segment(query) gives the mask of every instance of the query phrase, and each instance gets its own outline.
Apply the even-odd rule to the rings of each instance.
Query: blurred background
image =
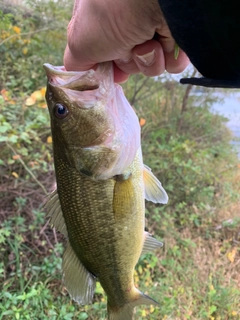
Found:
[[[150,167],[162,183],[169,196],[169,203],[163,206],[146,203],[146,229],[165,244],[155,255],[149,254],[141,256],[135,272],[135,281],[139,288],[159,302],[161,307],[139,307],[136,313],[136,319],[211,320],[240,319],[240,161],[239,157],[240,121],[240,92],[209,89],[191,86],[183,86],[178,83],[178,77],[165,74],[156,78],[147,78],[140,75],[132,76],[123,86],[125,94],[138,115],[142,131],[142,143],[144,163]],[[73,302],[61,282],[61,259],[64,248],[64,238],[48,225],[44,210],[47,195],[54,190],[55,181],[49,117],[45,97],[46,78],[42,66],[45,62],[62,66],[62,57],[66,42],[66,28],[71,15],[73,1],[61,0],[47,0],[11,1],[1,0],[0,5],[0,289],[0,319],[30,319],[89,320],[106,319],[106,298],[100,286],[97,287],[93,305],[81,307]],[[190,65],[184,76],[192,76],[196,72]]]

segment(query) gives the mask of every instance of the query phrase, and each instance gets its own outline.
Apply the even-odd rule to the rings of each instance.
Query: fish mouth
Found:
[[[112,77],[111,72],[110,63],[105,63],[99,64],[96,70],[92,69],[85,71],[67,71],[64,66],[54,66],[50,64],[46,63],[43,66],[47,75],[49,84],[55,87],[59,87],[68,89],[76,91],[90,91],[99,89],[104,78],[106,78],[106,73],[108,73],[108,76]]]

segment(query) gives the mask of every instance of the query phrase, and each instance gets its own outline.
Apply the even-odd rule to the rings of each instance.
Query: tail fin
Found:
[[[138,305],[144,304],[147,305],[158,305],[158,302],[157,302],[148,296],[144,294],[136,289],[135,288],[137,297],[138,296],[135,300],[125,304],[124,306],[117,308],[111,308],[108,304],[108,320],[132,320],[133,318],[134,307]]]

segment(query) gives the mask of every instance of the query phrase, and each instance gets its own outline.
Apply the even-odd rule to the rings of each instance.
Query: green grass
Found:
[[[159,302],[159,307],[139,307],[136,311],[136,319],[178,319],[215,320],[240,319],[240,301],[239,278],[240,265],[239,260],[240,254],[238,244],[240,240],[239,233],[239,221],[238,212],[240,205],[231,208],[231,216],[236,215],[236,221],[220,224],[224,212],[219,210],[219,217],[215,215],[212,224],[193,230],[185,228],[179,231],[175,228],[171,217],[162,216],[160,220],[165,221],[163,228],[167,231],[163,240],[165,244],[163,249],[158,251],[156,255],[149,254],[142,256],[136,268],[135,281],[140,290],[144,292]],[[25,237],[29,236],[28,230],[34,230],[33,237],[40,233],[43,225],[34,222],[26,227],[25,220],[13,217],[1,225],[0,234],[1,251],[0,278],[2,289],[0,295],[0,319],[62,319],[106,319],[106,297],[98,283],[93,305],[82,307],[71,301],[66,290],[61,283],[61,258],[64,246],[60,243],[55,244],[54,249],[49,248],[46,241],[38,239],[38,251],[43,246],[47,247],[47,254],[40,254],[32,245],[27,245]],[[50,241],[54,241],[54,237],[45,229]],[[38,212],[36,216],[41,220],[43,215]]]

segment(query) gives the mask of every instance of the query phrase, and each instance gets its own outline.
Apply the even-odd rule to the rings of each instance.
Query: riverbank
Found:
[[[234,146],[237,152],[239,157],[240,157],[240,90],[239,92],[235,91],[233,92],[230,91],[226,92],[216,92],[214,95],[221,99],[221,102],[216,102],[212,105],[211,110],[213,113],[217,113],[224,116],[224,117],[228,118],[228,121],[226,122],[226,126],[231,130],[233,134],[233,138],[232,143]]]

